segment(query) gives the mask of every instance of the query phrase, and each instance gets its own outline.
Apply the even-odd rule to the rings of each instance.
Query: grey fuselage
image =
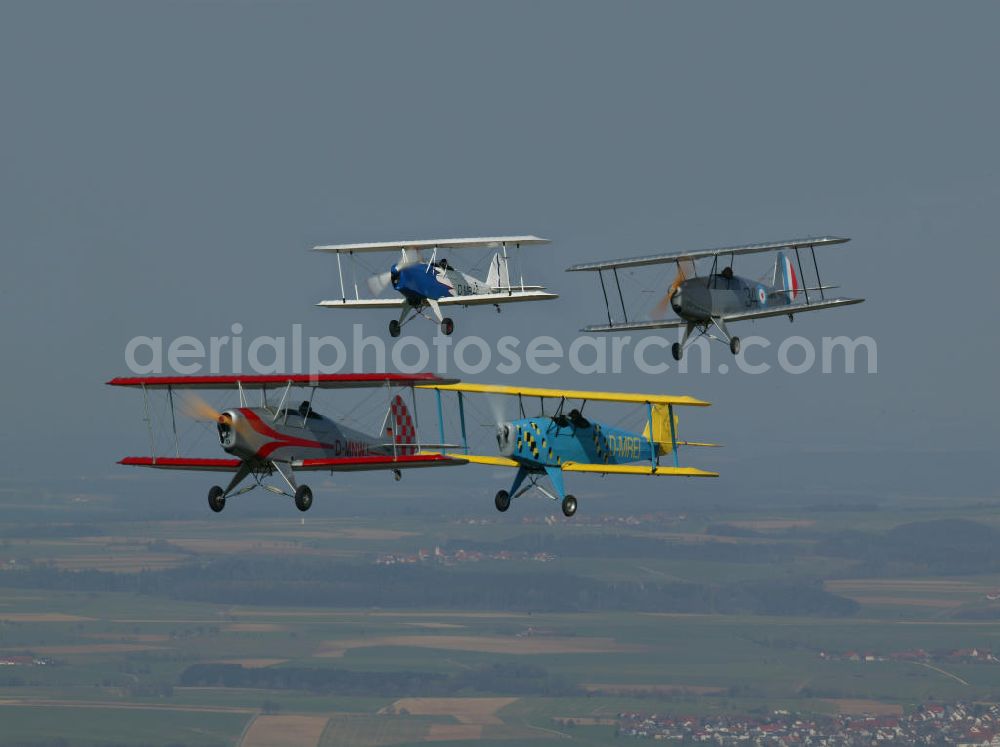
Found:
[[[715,318],[789,305],[791,301],[791,294],[771,284],[734,275],[727,278],[721,272],[707,276],[688,279],[681,283],[671,300],[671,306],[677,315],[686,321],[701,324]]]
[[[310,410],[308,415],[304,417],[298,409],[275,410],[271,408],[255,407],[226,410],[220,415],[217,425],[221,445],[226,452],[250,462],[288,462],[305,459],[320,459],[342,457],[382,456],[394,454],[391,439],[379,439],[343,425]]]

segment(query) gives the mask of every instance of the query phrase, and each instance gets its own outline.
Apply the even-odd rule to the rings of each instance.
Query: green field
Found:
[[[999,522],[975,504],[953,507],[883,505],[867,511],[791,511],[784,505],[760,512],[714,509],[633,518],[591,515],[577,522],[496,520],[465,522],[459,517],[356,519],[245,518],[223,535],[210,519],[129,522],[106,515],[83,524],[70,508],[48,536],[31,536],[31,527],[54,515],[52,504],[26,506],[29,522],[0,523],[0,656],[31,657],[0,668],[0,744],[256,745],[276,738],[324,745],[493,744],[607,743],[619,712],[674,714],[764,713],[774,709],[831,715],[845,708],[910,709],[928,701],[995,700],[1000,694],[1000,664],[951,655],[962,650],[1000,651],[1000,626],[986,595],[1000,587],[1000,564],[992,555],[973,573],[961,564],[979,557],[926,541],[914,521],[966,521],[987,540]],[[740,612],[777,588],[780,594],[761,609],[783,609],[787,587],[825,594],[839,612]],[[238,665],[238,681],[187,682],[193,666]],[[544,582],[569,609],[554,609],[544,593],[525,603],[517,589]],[[410,578],[437,594],[438,606],[415,606],[407,591]],[[351,606],[371,583],[384,584],[389,604]],[[513,579],[510,607],[478,598]],[[382,556],[413,557],[423,549],[426,558],[385,568],[374,563]],[[692,591],[691,611],[671,611],[671,594]],[[917,661],[892,657],[904,651],[929,651],[935,658]],[[629,590],[621,610],[607,610],[623,587]],[[268,603],[292,589],[301,603]]]

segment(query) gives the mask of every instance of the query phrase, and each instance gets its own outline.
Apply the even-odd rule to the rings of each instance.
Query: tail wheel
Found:
[[[730,340],[730,349],[732,354],[735,355],[739,354],[741,342],[739,337],[734,336]]]
[[[675,342],[672,346],[671,351],[672,351],[672,355],[675,361],[680,361],[683,356],[683,349],[679,342]]]
[[[503,512],[507,511],[510,506],[511,500],[509,493],[504,490],[500,490],[495,497],[495,506],[498,511]]]
[[[454,329],[454,323],[452,319],[446,316],[441,323],[441,329],[444,335],[448,336],[451,335]]]
[[[297,487],[294,498],[295,504],[298,509],[303,512],[307,511],[311,507],[313,500],[313,495],[311,489],[305,485]]]
[[[224,509],[226,501],[223,489],[218,486],[214,486],[209,490],[208,497],[208,504],[211,510],[216,513],[220,512]]]
[[[567,495],[562,501],[561,507],[564,516],[571,517],[576,513],[577,507],[577,499],[572,495]]]
[[[402,472],[398,469],[393,469],[393,477],[395,481],[400,481],[402,477]]]
[[[400,323],[396,320],[391,320],[389,323],[389,333],[391,337],[399,337],[401,329]]]

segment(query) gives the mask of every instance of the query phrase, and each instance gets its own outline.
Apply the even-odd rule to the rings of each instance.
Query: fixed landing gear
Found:
[[[305,485],[301,485],[296,490],[294,496],[294,502],[299,511],[305,512],[311,507],[313,500],[313,495],[311,489]]]
[[[441,322],[440,325],[441,330],[444,335],[449,336],[451,335],[454,329],[454,323],[452,319],[448,317],[444,317]]]
[[[390,336],[394,338],[399,336],[401,331],[401,326],[399,320],[391,320],[389,323],[389,332]]]
[[[208,493],[208,504],[212,511],[218,513],[224,509],[226,502],[223,489],[219,486],[212,486]]]
[[[402,472],[398,469],[394,469],[392,470],[394,481],[400,481],[402,477]]]
[[[576,513],[577,507],[577,501],[574,495],[566,495],[561,502],[561,506],[564,516],[571,517]]]
[[[734,336],[730,338],[729,346],[732,354],[737,355],[740,351],[740,346],[741,342],[739,336]]]
[[[680,361],[683,356],[683,348],[679,342],[674,342],[671,349],[672,355],[675,361]]]
[[[495,497],[495,506],[498,511],[503,512],[507,511],[510,507],[511,499],[510,494],[504,490],[500,490]]]

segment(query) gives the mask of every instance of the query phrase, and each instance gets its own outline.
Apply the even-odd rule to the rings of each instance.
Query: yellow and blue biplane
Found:
[[[513,468],[517,470],[509,490],[500,490],[495,497],[495,506],[501,513],[509,509],[511,501],[533,488],[552,500],[560,501],[563,515],[572,517],[577,509],[577,498],[565,492],[563,472],[660,476],[717,477],[717,473],[680,465],[678,451],[680,446],[717,446],[710,443],[683,441],[677,438],[678,420],[675,407],[704,407],[710,403],[686,396],[585,391],[464,383],[432,384],[417,387],[436,390],[441,443],[445,443],[443,394],[456,392],[463,450],[453,455],[474,463]],[[517,398],[520,417],[509,421],[498,416],[496,426],[497,456],[469,454],[465,414],[464,394],[506,395]],[[647,420],[644,431],[640,434],[586,418],[583,413],[586,403],[599,401],[645,405]],[[528,416],[525,406],[537,398],[539,405],[538,414]],[[673,465],[660,465],[660,457],[672,456]],[[548,415],[545,409],[546,399],[554,403]],[[547,477],[554,493],[541,484]]]

